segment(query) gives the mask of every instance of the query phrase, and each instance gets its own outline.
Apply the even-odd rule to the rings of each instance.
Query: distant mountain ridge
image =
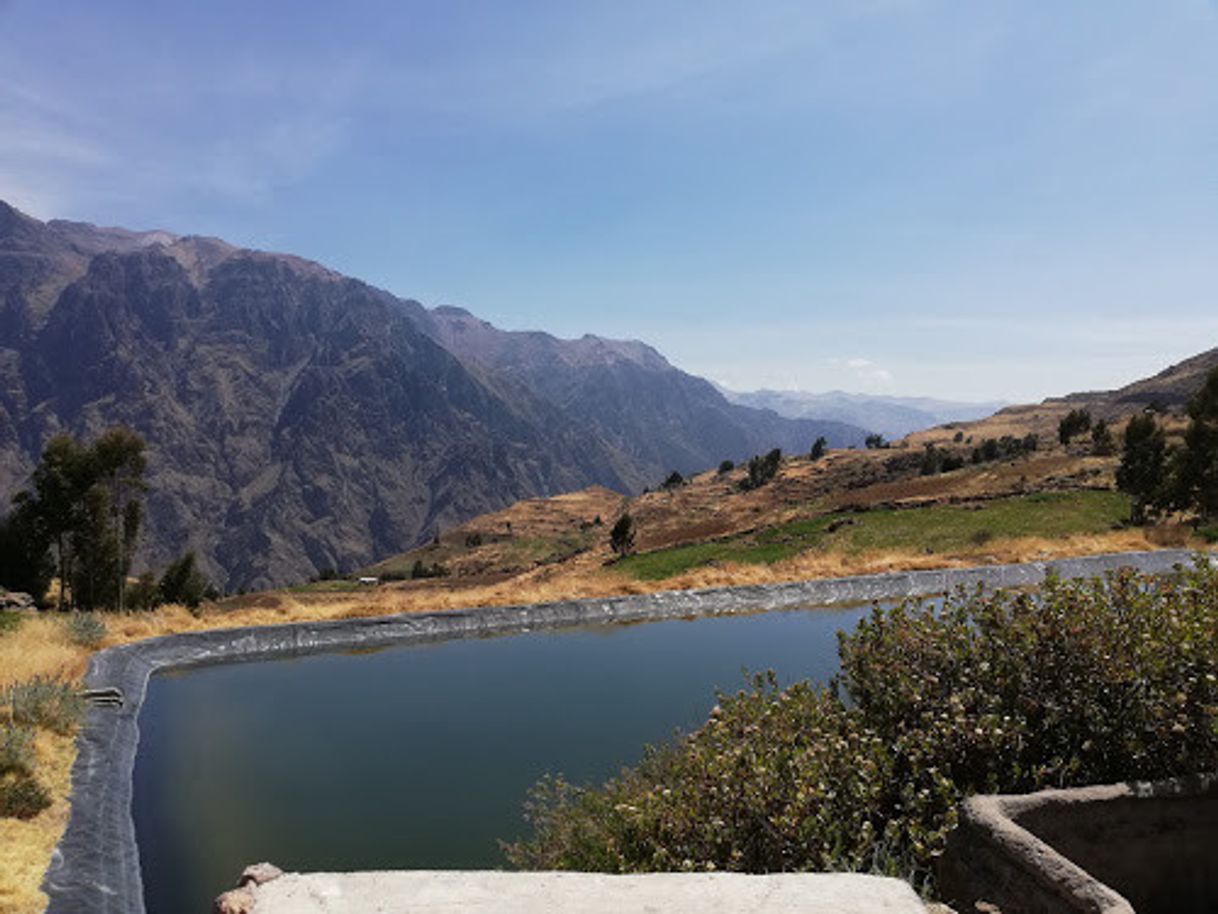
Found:
[[[464,311],[429,309],[297,257],[239,249],[218,239],[35,220],[0,201],[0,513],[26,481],[47,438],[59,431],[92,437],[111,424],[129,424],[148,441],[151,486],[143,564],[161,565],[188,547],[195,549],[208,573],[229,588],[291,583],[328,567],[356,567],[412,546],[436,530],[525,498],[601,484],[624,492],[655,483],[673,468],[687,473],[773,446],[804,450],[819,433],[841,446],[861,441],[863,430],[839,424],[798,422],[728,403],[708,383],[681,372],[643,343],[508,333],[480,325]]]
[[[961,402],[922,397],[897,397],[844,392],[839,390],[817,393],[794,390],[763,390],[748,392],[736,392],[720,388],[728,400],[735,403],[769,409],[787,418],[803,418],[841,421],[880,433],[890,439],[898,439],[910,433],[954,421],[969,421],[987,417],[1007,404],[1001,402]]]

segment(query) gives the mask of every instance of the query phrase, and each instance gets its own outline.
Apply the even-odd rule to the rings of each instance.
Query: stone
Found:
[[[253,914],[256,899],[254,893],[248,888],[243,887],[227,891],[216,898],[212,907],[212,914]]]
[[[30,594],[22,592],[16,592],[0,589],[0,610],[32,611],[36,609],[36,602]]]
[[[244,887],[251,884],[258,886],[283,876],[283,871],[272,863],[266,862],[261,862],[245,867],[238,881],[239,886]]]

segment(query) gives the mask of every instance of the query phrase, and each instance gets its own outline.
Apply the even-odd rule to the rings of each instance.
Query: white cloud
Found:
[[[869,359],[861,357],[855,357],[844,359],[834,357],[828,360],[831,367],[849,369],[853,374],[857,382],[873,389],[890,385],[894,381],[892,372]]]

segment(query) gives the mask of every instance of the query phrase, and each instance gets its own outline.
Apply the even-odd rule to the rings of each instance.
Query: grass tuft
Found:
[[[44,728],[60,734],[68,734],[78,725],[84,713],[84,702],[77,694],[73,686],[68,683],[48,677],[37,676],[27,682],[15,684],[9,688],[7,698],[13,722]]]

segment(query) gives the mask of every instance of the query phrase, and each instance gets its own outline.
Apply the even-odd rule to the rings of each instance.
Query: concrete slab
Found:
[[[519,873],[493,871],[402,871],[382,872],[288,874],[256,888],[255,914],[486,914],[555,914],[572,911],[581,914],[925,914],[925,907],[908,883],[895,879],[854,874],[794,874],[750,875],[728,873],[615,875],[561,872]]]

